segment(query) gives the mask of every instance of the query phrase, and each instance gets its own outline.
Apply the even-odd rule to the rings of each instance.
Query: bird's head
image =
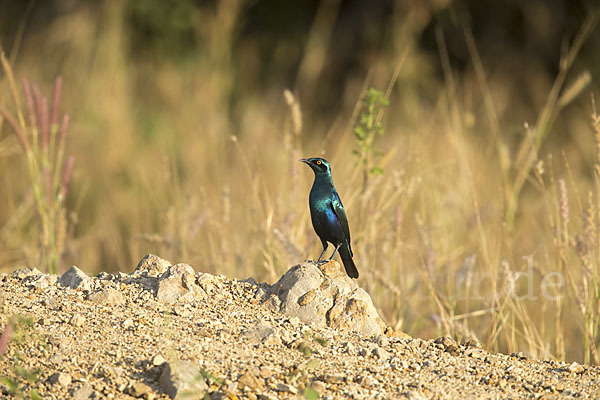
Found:
[[[310,166],[313,171],[314,171],[315,175],[331,175],[331,170],[330,165],[328,161],[322,158],[314,157],[316,158],[301,159],[300,161],[305,163]]]

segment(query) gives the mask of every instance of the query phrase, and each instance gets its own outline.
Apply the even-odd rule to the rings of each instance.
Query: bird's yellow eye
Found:
[[[319,160],[317,160],[316,163],[317,165],[321,165],[323,163]]]

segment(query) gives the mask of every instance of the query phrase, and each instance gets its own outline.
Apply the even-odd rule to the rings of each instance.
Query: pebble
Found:
[[[570,364],[568,368],[571,373],[578,374],[584,372],[584,367],[576,362],[574,362]]]
[[[373,356],[378,359],[383,361],[387,360],[391,357],[391,353],[390,353],[382,348],[380,347],[375,347],[372,351]]]
[[[140,382],[135,382],[128,388],[127,393],[132,396],[138,398],[144,398],[150,400],[155,398],[152,388],[144,383]]]
[[[159,353],[152,358],[151,363],[154,366],[159,366],[165,363],[166,361]]]
[[[312,389],[316,391],[318,394],[322,396],[326,391],[326,384],[323,382],[319,380],[316,380],[311,383],[311,385]]]
[[[58,384],[64,387],[68,387],[71,383],[72,379],[71,376],[65,373],[61,372],[57,372],[49,377],[48,380],[51,384]]]
[[[98,292],[92,293],[88,296],[88,300],[94,303],[105,305],[117,305],[125,303],[125,299],[121,291],[115,289],[109,288]]]
[[[86,400],[94,397],[98,397],[94,394],[94,391],[90,384],[86,382],[83,382],[78,388],[74,390],[72,397],[73,400]]]
[[[73,314],[73,315],[69,321],[69,324],[76,327],[81,327],[85,322],[85,318],[82,314],[76,313],[78,314]]]
[[[282,392],[287,392],[293,394],[297,394],[298,392],[298,390],[293,386],[288,384],[282,383],[278,383],[276,389],[277,391]]]

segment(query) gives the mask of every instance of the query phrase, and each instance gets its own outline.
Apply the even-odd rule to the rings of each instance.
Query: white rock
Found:
[[[178,302],[190,302],[194,300],[199,300],[205,297],[206,293],[196,284],[195,272],[191,266],[186,264],[177,264],[170,267],[159,277],[156,292],[156,296],[157,300],[168,304],[172,304]]]
[[[148,254],[142,258],[135,269],[130,275],[146,276],[157,277],[165,273],[172,264],[167,260],[161,258],[155,255]]]
[[[271,293],[279,298],[280,304],[270,298],[265,302],[268,308],[275,309],[287,315],[298,317],[302,322],[328,326],[338,329],[345,329],[360,332],[366,335],[382,335],[385,325],[379,316],[369,295],[352,280],[346,274],[335,260],[328,263],[318,266],[312,262],[307,262],[293,267],[284,274],[271,288]]]

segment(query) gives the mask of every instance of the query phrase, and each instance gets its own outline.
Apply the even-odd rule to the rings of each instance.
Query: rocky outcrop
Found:
[[[381,335],[384,331],[385,325],[379,316],[370,297],[365,290],[359,287],[354,280],[350,279],[337,261],[331,261],[321,265],[311,262],[307,262],[293,267],[284,274],[268,291],[269,295],[266,301],[268,307],[287,315],[298,317],[301,321],[341,329],[359,332],[365,335]]]
[[[257,295],[268,308],[286,315],[299,318],[304,323],[331,327],[337,329],[353,331],[368,335],[382,335],[386,326],[379,316],[368,293],[358,286],[356,282],[348,277],[337,261],[319,264],[308,261],[290,268],[274,285],[260,284],[251,279],[249,281],[257,286]],[[189,264],[172,264],[168,261],[153,255],[147,255],[140,262],[133,273],[129,275],[130,281],[141,285],[154,293],[157,300],[165,304],[185,303],[203,299],[215,290],[216,286],[226,278],[195,271]]]

